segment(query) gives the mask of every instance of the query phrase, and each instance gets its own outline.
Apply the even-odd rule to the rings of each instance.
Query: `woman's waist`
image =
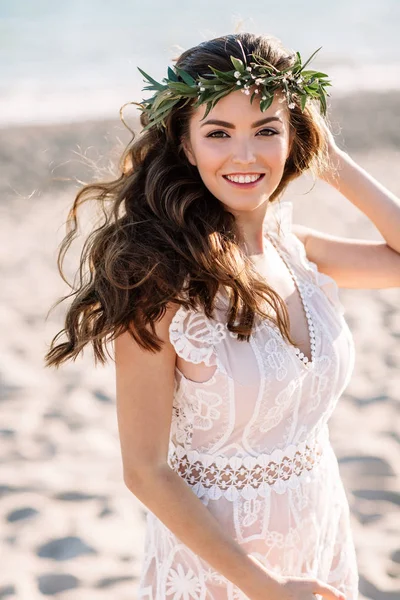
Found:
[[[239,493],[249,497],[264,496],[270,493],[271,489],[281,494],[289,487],[297,487],[301,479],[309,479],[316,466],[319,464],[327,449],[327,444],[330,448],[328,425],[325,425],[317,435],[312,435],[307,439],[296,444],[290,444],[283,448],[276,448],[270,453],[250,454],[243,450],[234,454],[221,451],[209,453],[194,449],[187,449],[182,446],[171,443],[169,451],[168,461],[172,469],[187,481],[197,492],[206,493],[217,498],[223,495],[229,499],[235,499]]]

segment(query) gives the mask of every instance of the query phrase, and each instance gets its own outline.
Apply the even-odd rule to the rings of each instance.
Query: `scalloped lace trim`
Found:
[[[180,446],[173,447],[169,454],[169,463],[172,468],[193,487],[193,491],[200,497],[207,495],[211,499],[217,499],[223,496],[230,501],[234,501],[240,496],[249,499],[259,496],[264,497],[268,495],[271,488],[278,493],[283,493],[289,488],[296,488],[302,479],[307,477],[309,473],[320,461],[323,454],[323,443],[317,439],[310,442],[304,442],[298,445],[290,445],[283,450],[276,448],[272,454],[261,454],[255,457],[250,455],[243,457],[205,454],[194,450],[189,451]]]
[[[186,360],[196,364],[202,362],[209,366],[219,365],[216,354],[214,349],[217,344],[226,337],[227,331],[225,325],[219,322],[211,323],[202,312],[195,312],[186,309],[181,305],[173,319],[169,327],[170,340],[179,356]]]

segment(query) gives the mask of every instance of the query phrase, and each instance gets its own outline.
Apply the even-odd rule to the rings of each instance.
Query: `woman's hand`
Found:
[[[345,600],[345,595],[336,588],[316,578],[285,577],[284,581],[281,585],[282,592],[279,596],[279,600],[314,600],[321,597],[327,600]]]
[[[321,174],[320,172],[320,178],[324,181],[330,184],[334,184],[336,182],[338,175],[338,170],[340,166],[341,159],[346,153],[337,146],[335,139],[324,118],[320,115],[319,120],[319,124],[323,132],[326,142],[326,144],[328,163]]]
[[[248,553],[249,558],[267,575],[267,578],[257,577],[248,583],[252,584],[242,590],[250,600],[318,600],[346,600],[344,594],[334,587],[314,577],[294,577],[283,576],[270,571],[256,558]]]
[[[319,114],[318,124],[322,130],[326,141],[329,155],[333,155],[338,152],[341,152],[337,145],[333,135],[324,117]]]
[[[282,577],[276,579],[277,585],[273,591],[269,584],[267,592],[265,585],[264,588],[251,593],[248,597],[251,600],[321,600],[321,598],[325,600],[346,600],[344,595],[337,589],[330,585],[323,582],[317,578],[295,577]]]

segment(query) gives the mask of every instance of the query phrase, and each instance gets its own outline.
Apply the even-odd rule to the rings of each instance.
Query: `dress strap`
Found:
[[[308,259],[304,245],[298,237],[292,232],[293,210],[293,205],[290,200],[286,199],[271,205],[269,214],[264,222],[264,231],[272,235],[292,266],[299,274],[313,285],[321,289],[330,302],[339,314],[342,316],[345,310],[339,296],[339,288],[335,280],[328,275],[319,271],[317,264]]]

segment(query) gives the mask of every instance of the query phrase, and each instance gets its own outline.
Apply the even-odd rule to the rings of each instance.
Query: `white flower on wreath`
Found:
[[[167,588],[166,592],[167,596],[172,596],[174,600],[201,600],[201,585],[199,580],[196,576],[192,569],[190,569],[185,573],[182,565],[178,563],[176,570],[171,568],[168,575]]]

